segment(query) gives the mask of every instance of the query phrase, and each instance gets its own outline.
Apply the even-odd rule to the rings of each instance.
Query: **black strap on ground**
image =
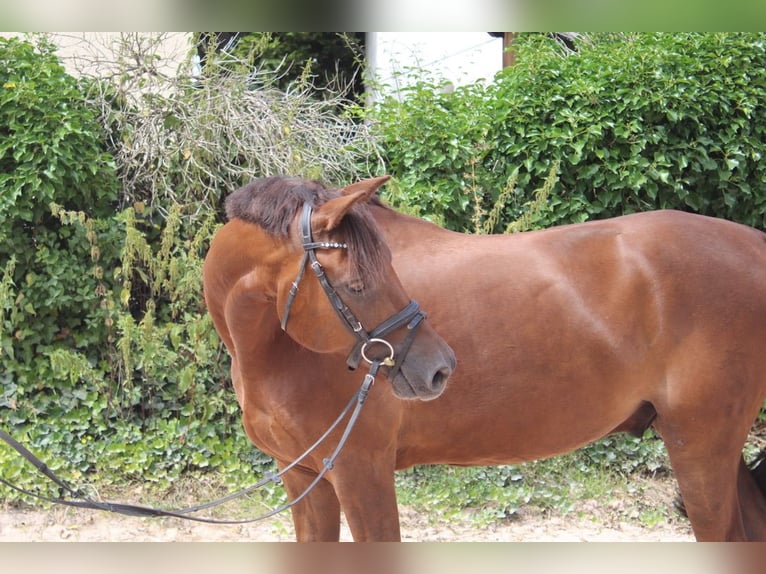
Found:
[[[99,510],[131,516],[148,517],[172,517],[201,522],[225,524],[235,524],[253,521],[255,519],[233,520],[223,520],[198,517],[188,514],[197,508],[179,510],[164,510],[141,505],[94,500],[65,482],[52,472],[47,465],[6,432],[0,428],[0,438],[12,447],[40,472],[53,482],[72,499],[63,496],[57,497],[49,497],[20,487],[0,477],[0,483],[20,493],[33,498],[56,504],[81,508]],[[241,496],[245,491],[232,495],[228,495],[227,500]],[[271,482],[271,477],[267,476],[262,483]],[[244,490],[251,491],[255,489],[255,485]],[[208,507],[214,504],[201,506]]]

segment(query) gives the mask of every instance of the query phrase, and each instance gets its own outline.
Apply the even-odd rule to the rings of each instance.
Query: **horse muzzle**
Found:
[[[448,380],[456,367],[456,358],[451,348],[442,341],[437,352],[420,353],[418,349],[413,348],[407,360],[399,366],[398,372],[392,375],[393,369],[388,373],[394,395],[404,400],[421,400],[426,401],[435,399],[441,395],[446,388]]]

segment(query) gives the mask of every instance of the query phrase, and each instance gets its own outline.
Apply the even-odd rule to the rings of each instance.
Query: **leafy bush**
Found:
[[[387,199],[396,207],[454,229],[473,230],[470,223],[471,207],[475,190],[483,186],[481,159],[486,156],[489,125],[484,111],[486,107],[486,89],[480,83],[458,88],[454,93],[445,93],[437,79],[432,79],[410,85],[402,90],[400,101],[392,96],[369,113],[380,142],[380,154],[385,162],[385,170],[397,178],[387,185]]]
[[[758,112],[766,102],[766,34],[638,34],[630,36],[609,36],[581,43],[579,53],[562,57],[552,43],[537,40],[524,47],[518,57],[530,59],[529,65],[503,75],[493,96],[490,112],[505,128],[498,136],[495,152],[485,159],[496,166],[501,157],[522,165],[518,184],[522,188],[545,175],[548,158],[561,160],[560,197],[551,203],[545,224],[606,217],[648,209],[675,208],[726,218],[763,228],[766,223],[766,168],[761,160],[766,150],[766,123]],[[519,98],[520,92],[532,82],[539,88],[534,98]],[[512,102],[505,110],[499,103]]]
[[[658,208],[675,208],[727,218],[762,228],[766,226],[766,165],[762,160],[766,151],[766,120],[760,112],[766,104],[766,34],[644,34],[593,35],[579,40],[576,52],[564,51],[560,44],[542,35],[521,34],[516,42],[517,64],[501,73],[487,86],[472,86],[444,95],[433,82],[413,86],[401,102],[392,99],[383,103],[373,114],[390,171],[399,179],[400,189],[394,198],[397,203],[423,205],[452,229],[472,230],[471,213],[465,209],[477,187],[491,206],[514,173],[517,191],[509,200],[498,231],[523,214],[534,190],[541,187],[554,162],[559,162],[559,182],[534,223],[535,228]]]
[[[53,46],[45,41],[33,45],[15,38],[0,38],[0,63],[3,69],[2,86],[0,90],[0,183],[4,192],[0,198],[0,213],[3,223],[25,222],[39,227],[46,219],[48,202],[55,201],[67,207],[87,205],[90,213],[101,215],[107,214],[117,195],[117,183],[114,176],[114,162],[104,149],[104,135],[95,110],[87,104],[75,79],[67,74],[55,55]],[[0,230],[4,242],[19,229],[4,225]]]
[[[113,160],[104,148],[104,134],[96,112],[86,102],[76,81],[63,70],[50,45],[43,41],[35,46],[14,38],[0,40],[0,67],[3,71],[0,90],[0,268],[4,276],[0,304],[0,353],[3,363],[3,406],[18,405],[22,396],[39,393],[51,376],[48,354],[53,347],[79,349],[92,359],[107,331],[101,306],[103,292],[111,280],[109,267],[103,263],[116,254],[114,243],[103,242],[100,251],[93,249],[85,234],[76,234],[58,221],[50,206],[52,202],[69,208],[84,207],[92,217],[102,217],[111,213],[117,196],[118,184]]]

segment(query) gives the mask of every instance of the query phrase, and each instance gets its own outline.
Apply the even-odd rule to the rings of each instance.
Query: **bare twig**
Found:
[[[253,69],[245,62],[235,62],[228,53],[217,62],[206,62],[204,73],[194,68],[189,39],[185,45],[167,34],[125,33],[92,39],[69,37],[80,42],[67,64],[92,81],[90,97],[100,108],[123,186],[123,206],[139,202],[164,212],[175,202],[198,209],[215,208],[223,195],[256,177],[286,174],[322,180],[333,185],[352,180],[376,150],[367,126],[337,114],[347,103],[344,91],[316,93],[312,86],[304,82],[285,92],[274,88],[280,73]]]

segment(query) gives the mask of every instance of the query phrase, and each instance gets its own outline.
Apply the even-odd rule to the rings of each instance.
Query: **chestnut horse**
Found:
[[[389,209],[371,194],[388,178],[369,179],[335,192],[313,182],[284,178],[261,179],[233,193],[226,202],[230,221],[215,236],[204,268],[204,288],[209,311],[232,357],[232,376],[248,437],[283,468],[326,430],[360,382],[360,374],[348,371],[343,358],[357,344],[327,304],[317,279],[304,277],[284,333],[279,324],[302,251],[297,229],[301,203],[309,202],[318,209],[311,226],[324,241],[350,244],[349,248],[321,251],[321,263],[342,297],[365,324],[377,324],[414,296],[428,313],[428,323],[415,336],[412,349],[391,385],[376,384],[336,466],[292,511],[298,540],[338,540],[341,509],[355,540],[399,540],[400,534],[393,470],[420,464],[492,465],[518,463],[568,452],[614,432],[627,432],[639,436],[651,425],[663,439],[697,540],[766,540],[766,500],[763,468],[753,474],[745,464],[741,451],[766,395],[766,236],[759,231],[726,221],[677,212],[654,212],[512,235],[483,236],[459,234]],[[343,217],[365,225],[385,253],[376,270],[349,263],[355,256]],[[332,446],[328,446],[282,478],[292,499],[316,477]],[[431,328],[452,347],[459,362],[444,390],[454,358]],[[392,333],[392,343],[399,352],[405,333]],[[354,208],[337,207],[344,197]],[[389,268],[388,249],[397,275]]]

